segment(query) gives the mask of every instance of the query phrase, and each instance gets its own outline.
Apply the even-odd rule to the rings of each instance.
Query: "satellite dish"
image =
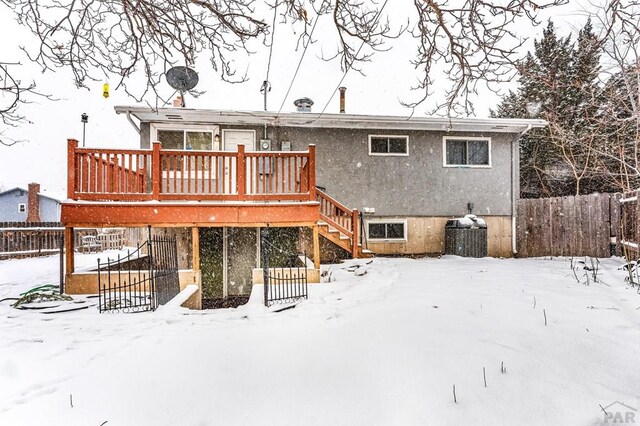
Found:
[[[182,66],[177,66],[170,69],[166,72],[166,79],[169,85],[174,89],[182,93],[191,90],[196,87],[199,81],[199,77],[195,70]]]

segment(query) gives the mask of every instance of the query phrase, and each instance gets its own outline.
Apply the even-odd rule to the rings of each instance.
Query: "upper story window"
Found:
[[[443,140],[444,166],[463,167],[491,167],[491,142],[490,138],[456,137],[445,137]]]
[[[18,206],[18,211],[19,213],[23,213],[26,212],[26,204],[22,203],[19,203]]]
[[[408,136],[380,135],[369,135],[369,155],[404,156],[408,155]]]

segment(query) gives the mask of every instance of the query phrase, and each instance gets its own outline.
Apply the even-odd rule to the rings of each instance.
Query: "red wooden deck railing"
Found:
[[[350,209],[320,190],[316,190],[317,199],[320,204],[320,218],[329,225],[342,233],[351,240],[351,249],[354,259],[358,254],[359,228],[358,229],[359,217],[357,209]]]
[[[200,151],[162,150],[159,142],[154,143],[152,150],[130,150],[79,148],[77,140],[69,139],[68,144],[68,198],[75,200],[106,201],[192,200],[231,201],[316,201],[315,182],[315,148],[312,144],[306,152],[246,152],[241,144],[237,152],[221,151]]]

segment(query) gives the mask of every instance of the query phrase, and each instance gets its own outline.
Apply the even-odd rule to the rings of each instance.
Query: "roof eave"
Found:
[[[142,122],[194,124],[237,124],[261,126],[265,125],[288,127],[355,128],[385,130],[400,130],[485,132],[500,133],[519,133],[529,128],[541,128],[547,126],[547,121],[536,119],[468,118],[425,117],[378,116],[368,115],[301,113],[293,113],[289,112],[277,114],[272,112],[234,111],[178,108],[161,108],[156,110],[147,107],[133,106],[115,106],[116,114],[128,113],[134,116]]]

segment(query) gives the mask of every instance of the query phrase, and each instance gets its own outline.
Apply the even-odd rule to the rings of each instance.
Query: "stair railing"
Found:
[[[350,239],[351,253],[354,258],[358,256],[359,226],[359,215],[357,209],[350,209],[331,197],[316,187],[316,196],[317,200],[320,204],[320,218],[330,226],[336,229]]]

